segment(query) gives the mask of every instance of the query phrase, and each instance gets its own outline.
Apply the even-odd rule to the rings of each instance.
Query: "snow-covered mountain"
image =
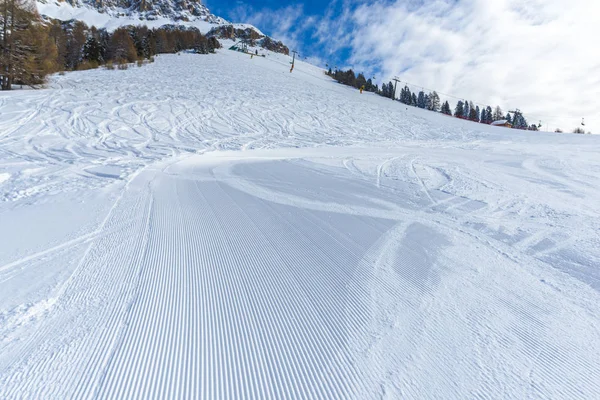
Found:
[[[288,47],[283,43],[267,36],[254,26],[247,24],[233,24],[222,18],[211,13],[209,9],[198,0],[69,0],[65,1],[49,0],[37,0],[38,12],[44,17],[64,21],[78,20],[97,28],[104,28],[110,31],[124,26],[135,25],[145,25],[151,28],[166,26],[172,27],[176,26],[196,28],[201,32],[222,40],[248,40],[252,46],[258,46],[271,51],[288,55],[289,51]]]
[[[206,33],[216,26],[231,24],[224,19],[211,13],[209,9],[198,0],[68,0],[64,1],[50,0],[37,0],[37,6],[40,14],[47,17],[60,20],[80,20],[91,26],[113,30],[119,27],[129,25],[145,25],[151,28],[174,24],[198,28],[201,32]],[[244,24],[234,24],[235,28],[244,29],[252,26]]]
[[[201,19],[208,22],[217,24],[226,23],[224,19],[213,15],[207,7],[202,4],[200,0],[66,0],[66,2],[75,8],[89,7],[103,13],[116,16],[129,15],[136,15],[142,19],[153,20],[161,17],[165,17],[175,20],[187,21],[195,19]],[[47,3],[47,0],[41,0],[40,3]]]

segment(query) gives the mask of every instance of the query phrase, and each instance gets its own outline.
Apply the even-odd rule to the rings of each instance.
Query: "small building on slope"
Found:
[[[512,124],[507,120],[498,120],[491,123],[492,126],[497,126],[509,128],[512,128]]]

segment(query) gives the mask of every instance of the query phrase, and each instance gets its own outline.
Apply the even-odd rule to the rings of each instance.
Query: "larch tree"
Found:
[[[492,117],[493,121],[496,121],[504,119],[504,115],[502,109],[499,107],[501,106],[496,106],[496,108],[494,109]]]
[[[10,90],[14,84],[18,84],[32,86],[44,83],[46,75],[56,70],[56,47],[50,39],[48,29],[42,25],[34,3],[29,0],[0,0],[0,89],[5,90]]]
[[[439,94],[435,91],[434,90],[431,97],[432,105],[432,111],[437,112],[441,110],[441,100]]]

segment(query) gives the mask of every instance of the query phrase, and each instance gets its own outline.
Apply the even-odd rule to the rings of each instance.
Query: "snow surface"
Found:
[[[0,398],[64,399],[69,398],[537,398],[592,399],[600,393],[600,180],[600,137],[497,129],[428,112],[336,84],[315,67],[299,62],[291,75],[288,57],[268,53],[266,59],[223,50],[216,55],[166,55],[144,68],[75,72],[53,77],[49,90],[0,92],[0,173],[11,177],[0,184]]]

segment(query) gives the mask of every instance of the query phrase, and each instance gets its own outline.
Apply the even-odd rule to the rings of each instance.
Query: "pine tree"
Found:
[[[447,101],[442,105],[441,112],[444,114],[448,115],[452,115],[452,113],[449,102]]]
[[[412,101],[412,95],[410,90],[408,86],[406,85],[405,84],[404,91],[404,96],[401,96],[400,101],[405,104],[407,105],[411,105]]]
[[[508,122],[512,124],[513,121],[511,116],[510,113],[507,113],[505,117],[505,118]]]
[[[466,101],[465,99],[463,109],[463,113],[462,117],[465,119],[469,119],[470,114],[470,110],[469,101]]]
[[[418,93],[417,102],[417,107],[420,108],[424,109],[425,107],[425,95],[423,91],[421,91]]]
[[[476,107],[476,122],[480,122],[481,120],[481,111],[478,105]]]
[[[487,106],[486,109],[486,118],[484,123],[489,124],[491,124],[493,121],[493,114],[491,106]]]
[[[82,22],[76,20],[67,35],[65,62],[65,67],[69,70],[75,70],[83,60],[83,48],[86,42],[86,25]]]
[[[454,116],[458,118],[463,118],[464,116],[464,105],[463,101],[458,101],[458,102],[455,109]]]
[[[418,100],[416,95],[413,91],[412,96],[411,105],[415,107],[417,107]]]
[[[388,97],[388,91],[387,84],[385,83],[383,83],[381,89],[380,95],[384,97]]]
[[[356,79],[355,87],[359,89],[364,86],[366,90],[367,86],[367,81],[364,75],[365,74],[359,73]]]
[[[469,118],[469,120],[473,121],[477,121],[477,114],[476,109],[470,107]]]
[[[94,62],[100,65],[104,61],[102,55],[101,51],[100,44],[97,39],[93,36],[88,36],[88,37],[83,47],[83,59],[89,62]]]
[[[527,129],[528,127],[528,123],[519,109],[516,109],[515,113],[514,111],[513,121],[512,126],[513,124],[513,128],[520,129]]]

